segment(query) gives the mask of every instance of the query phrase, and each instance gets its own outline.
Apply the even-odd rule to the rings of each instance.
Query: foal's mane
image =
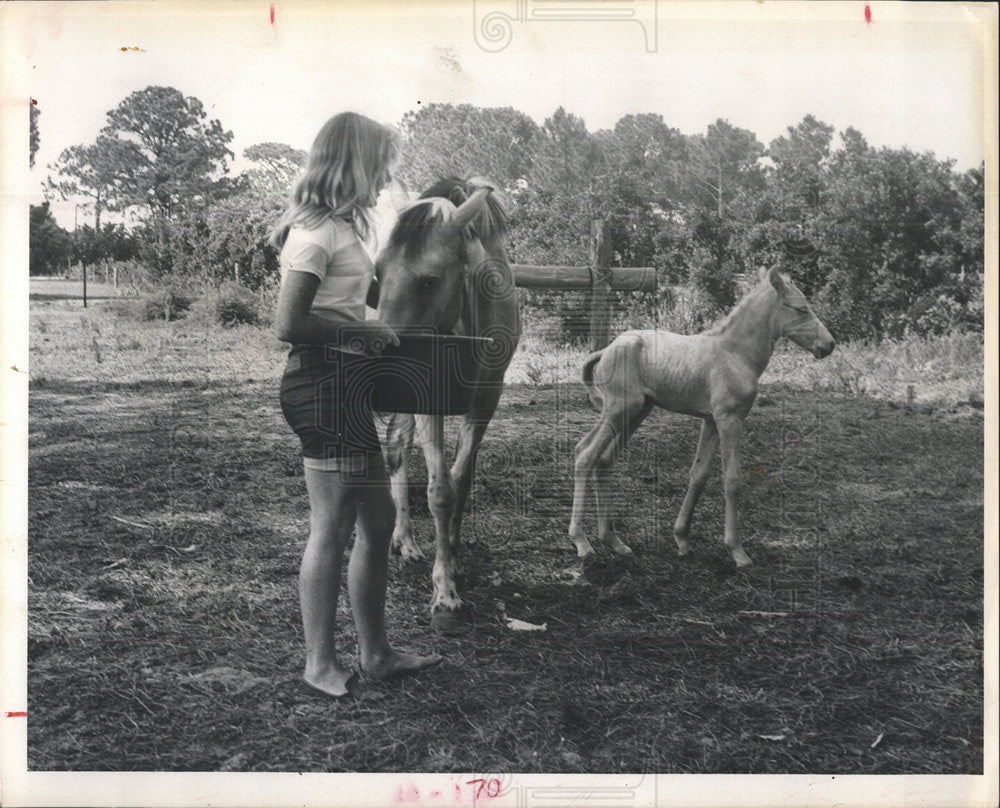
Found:
[[[760,283],[744,296],[733,308],[729,313],[724,316],[715,324],[701,333],[706,336],[712,336],[721,334],[728,329],[732,322],[742,315],[744,311],[756,297],[768,288],[772,288],[770,282],[766,276],[761,279]],[[782,278],[787,281],[788,277],[782,274]]]

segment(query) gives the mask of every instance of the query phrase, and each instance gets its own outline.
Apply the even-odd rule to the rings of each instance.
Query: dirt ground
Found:
[[[723,513],[718,464],[696,514],[691,557],[678,559],[670,533],[697,438],[696,421],[659,412],[649,417],[617,468],[619,535],[636,550],[633,560],[618,560],[599,548],[596,562],[580,565],[567,539],[572,446],[596,419],[578,386],[514,386],[507,391],[482,449],[470,513],[466,514],[461,587],[472,619],[464,633],[441,635],[429,626],[430,563],[390,562],[389,626],[398,646],[444,654],[444,664],[417,677],[370,685],[369,697],[358,703],[321,699],[299,684],[303,652],[295,581],[306,531],[307,505],[298,448],[277,407],[276,366],[247,379],[216,379],[209,373],[134,382],[49,375],[34,376],[30,390],[28,760],[31,770],[228,771],[404,771],[754,773],[978,773],[983,767],[983,421],[981,412],[928,413],[866,399],[766,384],[746,426],[744,543],[756,565],[738,573],[721,543]],[[416,454],[411,460],[411,503],[419,540],[430,551],[431,525],[423,492],[427,476]],[[340,613],[345,658],[354,659],[353,627],[348,605]],[[545,631],[514,631],[507,618],[545,626]]]

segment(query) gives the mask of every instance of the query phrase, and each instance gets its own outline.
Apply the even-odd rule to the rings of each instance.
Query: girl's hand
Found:
[[[388,325],[376,320],[369,320],[341,327],[341,346],[350,352],[364,355],[370,357],[378,357],[388,346],[397,346],[401,343],[395,332]]]

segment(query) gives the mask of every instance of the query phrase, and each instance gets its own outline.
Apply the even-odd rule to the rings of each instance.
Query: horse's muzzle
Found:
[[[818,344],[817,344],[813,352],[816,359],[822,359],[830,355],[833,351],[835,347],[835,343],[832,339]]]

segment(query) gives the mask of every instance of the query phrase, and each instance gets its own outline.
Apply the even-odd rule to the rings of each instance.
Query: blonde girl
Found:
[[[305,476],[310,505],[310,531],[300,570],[300,602],[306,646],[305,683],[332,697],[362,694],[363,688],[355,673],[339,663],[335,644],[336,617],[344,552],[354,528],[358,528],[348,567],[348,590],[359,643],[361,670],[374,678],[385,678],[416,671],[440,661],[439,655],[421,656],[399,652],[389,645],[384,619],[389,545],[394,521],[394,508],[372,412],[358,394],[355,382],[368,359],[399,340],[391,328],[375,320],[365,320],[365,299],[375,271],[365,244],[372,235],[372,209],[381,190],[390,182],[400,148],[397,131],[350,111],[333,117],[322,127],[310,151],[306,168],[295,186],[290,204],[272,233],[271,242],[281,250],[281,285],[274,326],[280,339],[292,344],[281,385],[280,400],[284,416],[301,441]]]

